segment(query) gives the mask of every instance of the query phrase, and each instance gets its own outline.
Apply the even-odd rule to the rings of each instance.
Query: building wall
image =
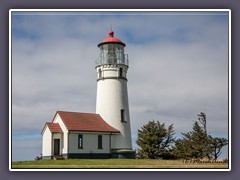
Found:
[[[50,128],[46,127],[44,133],[43,131],[42,142],[42,156],[47,157],[49,157],[49,159],[52,155],[52,134],[49,129]]]
[[[109,140],[109,134],[95,133],[74,132],[73,132],[70,132],[69,135],[69,153],[100,153],[98,154],[105,153],[110,153]],[[78,136],[80,133],[83,137],[83,148],[81,149],[78,148]],[[102,135],[102,149],[98,149],[98,135]]]
[[[97,67],[98,77],[97,90],[96,113],[101,115],[101,116],[108,124],[117,129],[122,133],[112,137],[112,149],[132,149],[131,134],[130,124],[129,107],[128,101],[127,82],[126,78],[127,66],[121,65],[105,65]],[[124,111],[124,118],[125,122],[122,122],[121,113],[121,109],[125,110]],[[120,68],[124,69],[120,78]],[[99,75],[99,71],[101,68],[101,75]]]
[[[98,79],[105,78],[116,77],[120,77],[120,68],[122,68],[122,77],[126,78],[127,74],[127,71],[128,67],[124,65],[101,65],[103,66],[98,66],[97,69],[97,77]]]
[[[46,128],[44,132],[43,131],[42,142],[42,155],[44,158],[45,159],[51,159],[51,158],[54,154],[54,139],[60,139],[60,154],[62,154],[63,137],[63,135],[59,133],[52,133],[46,125]]]
[[[67,131],[66,127],[63,122],[59,115],[57,114],[54,119],[53,122],[55,123],[59,123],[60,126],[63,132],[62,138],[61,143],[62,141],[61,145],[61,149],[60,152],[63,154],[67,154],[68,152],[68,129]]]
[[[64,145],[63,138],[63,134],[57,133],[53,133],[52,136],[52,155],[54,155],[54,139],[60,139],[60,155],[64,154],[63,153],[63,143]]]

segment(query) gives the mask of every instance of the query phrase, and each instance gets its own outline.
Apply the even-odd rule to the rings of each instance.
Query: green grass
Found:
[[[141,168],[139,169],[148,168],[153,169],[158,168],[156,169],[174,168],[172,169],[185,168],[189,169],[192,168],[198,168],[203,169],[210,168],[210,169],[214,168],[227,169],[228,167],[228,163],[184,163],[180,160],[161,160],[139,159],[68,159],[66,160],[49,160],[27,161],[20,161],[12,162],[12,169],[35,169],[39,168],[44,169],[49,168],[58,169],[71,168],[69,169],[76,168],[82,169],[97,168],[103,169],[108,168],[117,168],[130,169]]]

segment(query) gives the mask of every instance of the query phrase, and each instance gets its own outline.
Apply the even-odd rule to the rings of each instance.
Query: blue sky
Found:
[[[169,125],[173,123],[178,137],[183,132],[190,131],[198,113],[205,112],[207,116],[208,126],[208,133],[223,137],[228,137],[228,15],[224,12],[124,12],[97,12],[93,13],[87,12],[74,13],[58,12],[53,13],[33,12],[17,12],[12,15],[12,141],[12,160],[24,160],[33,159],[41,153],[41,131],[45,123],[51,120],[57,110],[73,111],[94,113],[96,100],[96,82],[95,61],[98,57],[98,51],[97,44],[107,37],[111,26],[117,38],[121,39],[126,44],[125,53],[129,55],[128,87],[133,147],[136,148],[137,129],[139,129],[150,120],[158,120]],[[227,156],[226,149],[223,154]]]

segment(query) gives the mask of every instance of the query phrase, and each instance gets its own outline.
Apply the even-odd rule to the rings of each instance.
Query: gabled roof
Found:
[[[43,134],[44,131],[46,127],[48,127],[50,131],[50,132],[55,133],[63,133],[63,132],[59,124],[57,123],[47,122],[44,127],[41,134]]]
[[[119,133],[120,131],[114,128],[108,124],[103,120],[99,114],[84,113],[76,112],[57,111],[56,115],[57,114],[59,114],[67,129],[71,131],[81,131],[100,132],[108,132]]]
[[[46,123],[46,124],[49,128],[51,132],[58,133],[63,133],[63,132],[59,124],[57,123]]]

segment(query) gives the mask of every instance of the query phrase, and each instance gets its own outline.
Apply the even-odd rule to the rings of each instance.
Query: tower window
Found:
[[[124,109],[121,109],[121,122],[122,122],[126,123],[127,121],[125,119],[125,113]]]
[[[98,149],[103,149],[102,146],[102,135],[98,135]]]
[[[78,136],[78,147],[79,149],[83,149],[83,136],[84,135],[80,134]]]
[[[120,68],[119,71],[119,76],[122,77],[123,75],[123,68]]]
[[[103,77],[102,76],[102,72],[100,68],[99,70],[99,78]]]

